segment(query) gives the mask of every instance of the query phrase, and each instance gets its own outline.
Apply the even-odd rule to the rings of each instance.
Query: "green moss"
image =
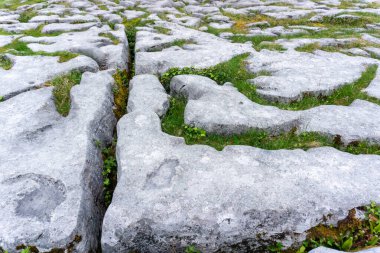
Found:
[[[11,60],[7,57],[4,55],[0,55],[0,68],[2,68],[6,70],[8,70],[12,68],[13,64]]]
[[[57,77],[50,81],[51,82],[46,83],[46,86],[54,86],[53,93],[55,99],[55,103],[57,111],[63,116],[66,117],[69,113],[71,105],[70,96],[70,92],[72,87],[80,83],[82,74],[78,71],[73,71],[68,74],[60,76]]]

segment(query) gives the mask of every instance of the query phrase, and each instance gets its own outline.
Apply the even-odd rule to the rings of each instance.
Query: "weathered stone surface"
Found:
[[[139,110],[144,111],[154,111],[157,115],[161,116],[165,115],[169,107],[169,97],[157,77],[153,75],[146,74],[144,75],[138,75],[134,77],[131,81],[129,85],[130,90],[127,108],[128,112],[139,111]]]
[[[85,56],[79,56],[66,62],[59,63],[59,57],[35,56],[15,56],[8,54],[7,55],[13,63],[12,69],[8,70],[0,69],[1,82],[0,83],[0,96],[6,99],[25,91],[42,86],[46,82],[52,79],[56,76],[66,74],[73,70],[77,70],[81,72],[89,71],[94,72],[98,70],[98,66],[96,62],[90,58]],[[45,67],[49,65],[49,69]]]
[[[50,37],[33,37],[29,36],[21,38],[22,41],[29,43],[28,46],[34,51],[44,51],[48,52],[67,51],[86,55],[94,59],[102,69],[113,68],[118,68],[125,69],[128,58],[128,43],[123,26],[119,25],[115,25],[115,30],[111,30],[107,25],[100,27],[92,27],[86,31],[78,32],[64,33],[58,36]],[[104,36],[106,34],[110,34],[119,40],[119,43],[115,45],[113,41],[109,38]]]
[[[98,26],[101,24],[95,23],[70,24],[62,23],[55,23],[53,24],[49,24],[44,26],[42,30],[42,33],[45,33],[50,34],[48,33],[62,32],[79,31],[88,29],[94,26]]]
[[[215,82],[208,78],[200,76],[190,75],[180,75],[173,78],[171,82],[171,94],[175,96],[184,96],[189,100],[185,110],[185,124],[194,125],[202,128],[211,133],[227,134],[242,133],[252,129],[261,129],[276,133],[283,131],[289,131],[298,124],[299,114],[288,111],[284,111],[272,106],[262,106],[251,101],[233,87],[227,86],[218,86]]]
[[[101,168],[102,163],[100,151],[94,142],[107,143],[112,139],[112,132],[115,122],[112,110],[113,102],[112,89],[113,79],[108,73],[87,73],[83,75],[81,84],[73,88],[71,92],[71,110],[67,119],[60,116],[56,111],[52,94],[52,88],[43,88],[21,94],[0,104],[0,126],[2,130],[0,134],[1,145],[0,150],[0,168],[2,172],[0,176],[0,214],[0,247],[7,249],[14,253],[16,246],[22,244],[35,246],[41,251],[49,251],[55,248],[66,248],[71,247],[76,252],[84,252],[95,251],[98,245],[99,229],[104,209],[101,202],[102,186]]]
[[[177,249],[193,243],[203,252],[213,252],[219,249],[225,252],[245,252],[256,249],[265,244],[263,240],[285,235],[287,245],[294,241],[302,240],[305,231],[322,221],[323,215],[332,214],[332,221],[343,218],[349,209],[366,204],[371,200],[380,201],[376,182],[380,179],[379,175],[380,157],[373,155],[352,155],[338,151],[332,148],[318,148],[307,151],[295,150],[266,151],[252,147],[230,146],[219,152],[207,146],[186,146],[181,138],[173,137],[161,132],[159,118],[154,112],[132,112],[118,122],[118,183],[111,206],[107,211],[103,226],[102,242],[103,252],[117,252],[133,250],[139,250],[143,252],[168,252],[172,249]],[[257,238],[258,233],[262,235],[261,240]],[[235,250],[230,249],[233,244]]]
[[[375,78],[373,79],[367,88],[362,91],[364,91],[369,95],[376,98],[380,99],[380,68],[378,68]]]
[[[327,95],[343,85],[352,83],[359,79],[368,66],[372,64],[378,64],[378,61],[369,58],[348,56],[340,53],[331,53],[317,50],[313,53],[307,53],[290,50],[283,53],[265,50],[263,50],[258,53],[253,53],[248,60],[249,64],[248,68],[253,72],[258,72],[263,71],[270,72],[271,76],[259,76],[251,81],[257,88],[259,94],[267,99],[274,101],[288,102],[302,99],[304,94],[321,95]]]
[[[380,143],[380,130],[379,126],[380,122],[380,106],[363,100],[356,100],[349,106],[338,106],[332,105],[320,106],[304,111],[291,111],[281,110],[273,106],[266,106],[255,103],[251,101],[233,87],[227,86],[218,86],[215,82],[208,78],[200,76],[188,75],[180,75],[173,78],[171,82],[171,93],[175,96],[182,96],[188,99],[184,115],[185,123],[191,125],[205,129],[208,133],[215,133],[227,135],[243,133],[249,130],[254,129],[264,130],[274,134],[285,131],[289,131],[295,128],[299,133],[306,132],[316,132],[331,137],[340,136],[342,142],[346,144],[355,141],[367,141],[371,143]]]
[[[136,74],[159,74],[163,73],[169,69],[175,67],[209,67],[228,60],[237,55],[253,51],[251,45],[247,44],[231,43],[214,35],[183,27],[175,24],[162,22],[160,25],[172,31],[170,35],[156,33],[149,31],[141,31],[137,33],[136,54]],[[183,40],[190,41],[194,44],[189,45],[184,49],[177,49],[170,50],[170,48],[161,51],[149,52],[150,48],[160,48],[170,46],[174,41]]]

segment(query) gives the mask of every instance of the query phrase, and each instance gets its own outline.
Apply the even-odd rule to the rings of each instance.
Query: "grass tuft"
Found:
[[[53,94],[55,99],[55,103],[57,111],[63,116],[65,117],[69,114],[71,105],[70,96],[70,92],[72,87],[80,83],[82,74],[78,71],[73,71],[68,74],[56,77],[52,80],[46,83],[46,86],[54,86]]]

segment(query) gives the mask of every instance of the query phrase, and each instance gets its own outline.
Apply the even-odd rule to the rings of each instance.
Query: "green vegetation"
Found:
[[[332,46],[323,46],[316,42],[317,43],[312,43],[301,46],[295,49],[298,51],[303,52],[313,52],[316,50],[321,50],[331,52],[335,52],[346,49],[355,48],[374,47],[378,47],[378,45],[369,42],[365,40],[359,39],[357,39],[352,41],[339,44]]]
[[[308,231],[307,239],[303,242],[301,247],[297,249],[292,248],[287,250],[283,250],[283,246],[281,243],[277,242],[267,248],[270,252],[283,253],[303,253],[308,252],[313,249],[322,246],[344,251],[355,251],[370,247],[379,246],[380,244],[380,206],[373,202],[371,202],[368,206],[360,208],[365,212],[365,218],[361,220],[355,217],[356,213],[355,209],[351,209],[348,215],[343,221],[338,222],[337,226],[321,224],[313,228]]]
[[[30,49],[26,43],[18,40],[14,40],[13,42],[3,47],[0,47],[0,54],[7,53],[20,56],[31,56],[35,55],[50,56],[59,56],[59,61],[60,63],[68,61],[78,56],[78,54],[73,53],[65,51],[50,53],[42,51],[39,51],[35,52]]]
[[[247,71],[245,61],[247,54],[242,54],[244,55],[237,56],[226,62],[217,65],[213,67],[204,69],[188,68],[174,68],[170,69],[161,76],[161,82],[168,91],[171,78],[177,75],[192,74],[205,76],[215,81],[219,84],[223,84],[230,81],[241,93],[254,102],[264,105],[271,105],[276,106],[282,109],[291,110],[303,110],[322,105],[349,105],[356,99],[363,99],[380,105],[380,101],[377,99],[369,96],[362,91],[362,89],[366,88],[375,77],[377,69],[377,65],[372,65],[367,68],[356,82],[342,86],[336,90],[331,94],[327,96],[316,96],[312,94],[304,94],[303,99],[289,103],[276,103],[267,101],[259,96],[256,91],[255,86],[246,81],[260,75],[268,75],[269,73],[262,72],[262,73],[253,74]]]
[[[20,14],[19,21],[25,23],[29,22],[29,20],[33,18],[33,17],[37,15],[37,12],[32,9],[30,9],[25,11]]]
[[[62,34],[62,32],[46,33],[47,34],[43,33],[42,34],[42,30],[44,26],[45,25],[41,24],[36,29],[32,29],[24,31],[23,33],[25,36],[42,37],[50,37],[57,36],[61,34]]]
[[[299,101],[293,102],[289,104],[274,104],[283,109],[294,110],[303,110],[307,109],[321,105],[342,105],[347,106],[351,104],[355,99],[360,99],[369,101],[380,105],[380,100],[369,96],[365,93],[361,91],[366,88],[374,78],[376,74],[377,69],[377,65],[371,65],[364,71],[359,79],[353,83],[345,85],[340,88],[336,90],[331,94],[327,96],[322,96],[304,95],[303,99]]]
[[[125,114],[126,110],[128,95],[129,89],[128,84],[129,86],[129,75],[127,71],[125,70],[117,70],[115,74],[113,75],[115,82],[114,93],[114,97],[115,107],[114,112],[117,119],[119,119]]]
[[[276,135],[272,135],[262,130],[251,130],[245,133],[226,136],[215,134],[207,133],[202,129],[191,126],[185,124],[184,119],[184,112],[186,104],[186,100],[182,98],[172,98],[170,107],[166,115],[162,120],[162,127],[163,131],[171,135],[183,137],[188,145],[198,144],[202,144],[211,146],[218,150],[222,150],[225,146],[232,145],[244,145],[256,147],[269,150],[288,149],[302,149],[306,150],[312,148],[326,146],[334,147],[340,150],[354,154],[375,154],[380,155],[380,146],[376,145],[371,145],[366,142],[355,142],[344,146],[339,135],[332,139],[320,134],[314,133],[305,133],[297,134],[295,129],[287,133],[283,133]]]
[[[354,18],[347,16],[340,17],[338,16],[324,17],[319,21],[310,21],[310,18],[316,14],[312,13],[299,19],[277,19],[258,13],[252,13],[248,15],[240,15],[223,12],[223,14],[231,18],[234,22],[234,26],[230,29],[219,29],[208,27],[208,32],[217,35],[223,32],[231,32],[236,35],[231,38],[233,42],[243,43],[249,41],[251,41],[254,47],[260,51],[259,44],[264,41],[273,41],[277,39],[308,38],[342,38],[355,37],[359,38],[363,33],[356,28],[367,26],[365,24],[380,23],[380,15],[358,11],[347,13],[343,12],[338,15],[346,14],[355,16],[358,18]],[[293,34],[289,35],[273,36],[260,35],[254,36],[250,35],[246,36],[249,31],[249,24],[257,22],[268,22],[270,27],[282,26],[287,29],[291,26],[299,26],[320,27],[325,29],[323,30],[316,31],[314,30],[310,30],[306,33]],[[366,33],[377,33],[373,30],[367,30]]]
[[[185,253],[203,253],[194,246],[192,244],[191,246],[187,246],[185,249]]]
[[[163,49],[173,47],[173,46],[182,47],[187,44],[194,44],[196,43],[192,40],[180,39],[178,39],[171,42],[165,43],[164,43],[155,47],[151,47],[148,51],[149,52],[157,52],[163,50]]]
[[[155,26],[154,28],[157,32],[168,35],[168,33],[169,35],[171,31],[170,29],[159,26]]]
[[[286,50],[282,45],[271,42],[264,41],[262,42],[253,48],[257,49],[256,50],[260,51],[264,49],[274,51],[284,51]]]
[[[54,86],[53,94],[55,99],[55,103],[57,111],[63,116],[66,117],[69,113],[71,105],[70,98],[70,92],[72,87],[80,83],[82,74],[78,71],[73,71],[68,74],[60,76],[57,77],[50,81],[46,83],[46,86]]]
[[[6,56],[4,55],[0,55],[0,68],[2,68],[6,70],[8,70],[12,68],[13,64],[11,60]]]
[[[114,140],[110,146],[106,148],[102,149],[103,165],[102,173],[103,177],[104,196],[104,200],[107,208],[110,204],[112,200],[113,192],[116,186],[117,180],[117,164],[115,152],[116,150],[116,140]]]
[[[114,45],[116,45],[120,43],[120,40],[115,36],[111,33],[109,32],[105,33],[99,33],[99,36],[107,38],[111,40]]]
[[[129,72],[133,77],[134,73],[134,68],[135,48],[136,38],[137,28],[148,24],[150,23],[154,23],[154,21],[144,19],[149,15],[148,13],[140,18],[136,18],[131,20],[124,19],[123,24],[125,27],[126,34],[128,39],[130,54],[130,62],[133,63],[129,67]]]
[[[47,1],[45,0],[0,0],[0,9],[3,8],[12,10],[16,10],[19,7],[25,5],[29,5],[39,3],[43,3]]]

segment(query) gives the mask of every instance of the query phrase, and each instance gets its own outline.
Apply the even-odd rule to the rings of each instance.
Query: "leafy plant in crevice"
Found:
[[[350,210],[348,216],[344,219],[338,222],[337,226],[321,224],[307,231],[307,238],[299,248],[292,248],[284,250],[274,246],[280,243],[276,242],[271,246],[278,251],[272,251],[270,252],[299,253],[305,253],[318,247],[322,246],[343,251],[355,251],[367,248],[369,247],[380,246],[380,206],[374,202],[371,202],[368,206],[357,208],[365,212],[365,219],[360,219],[356,217],[356,209]]]
[[[109,206],[112,200],[113,192],[116,186],[117,178],[117,163],[115,155],[116,147],[116,140],[114,140],[110,146],[102,149],[103,163],[102,175],[103,175],[104,200],[106,206]]]
[[[189,247],[188,245],[185,249],[185,253],[202,253],[201,251],[197,249],[194,245],[190,245]]]
[[[283,243],[277,242],[273,244],[268,246],[268,251],[275,253],[281,253],[283,249],[284,246],[281,244]]]
[[[183,126],[184,134],[188,140],[197,141],[201,139],[206,137],[206,131],[200,128],[189,126],[191,125],[185,125]]]

